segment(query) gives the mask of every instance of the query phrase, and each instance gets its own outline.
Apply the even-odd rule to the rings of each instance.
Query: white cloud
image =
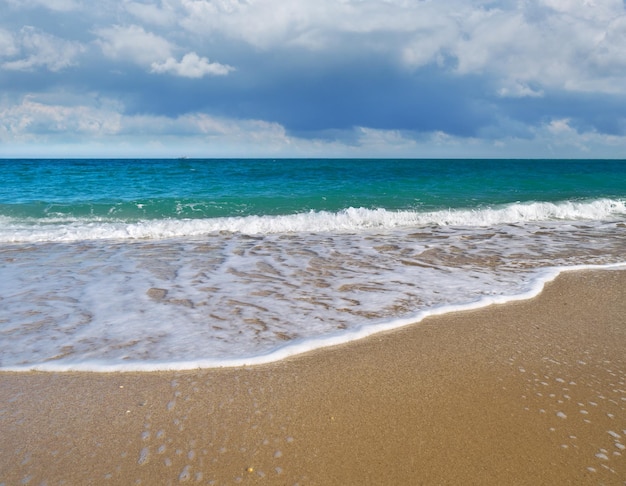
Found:
[[[579,155],[589,155],[592,151],[601,148],[605,150],[613,146],[625,146],[626,137],[601,134],[594,130],[584,132],[580,132],[571,126],[571,120],[567,118],[554,119],[534,129],[535,133],[536,139],[543,139],[546,146],[561,153],[567,150],[573,151]]]
[[[548,0],[523,3],[513,10],[499,10],[468,18],[463,24],[463,37],[454,47],[454,55],[458,60],[458,70],[459,74],[483,73],[499,79],[503,90],[511,92],[511,87],[532,85],[545,88],[574,91],[626,92],[626,84],[607,79],[607,71],[594,66],[599,58],[593,54],[599,52],[598,43],[611,35],[611,48],[607,53],[611,63],[622,56],[626,49],[626,36],[618,35],[620,20],[626,15],[622,1],[608,0],[598,6],[582,0]],[[626,64],[618,67],[621,75],[626,75]],[[540,89],[531,89],[527,94],[533,97]],[[517,90],[522,95],[525,90]]]
[[[571,119],[567,118],[559,119],[552,120],[547,124],[546,128],[551,134],[556,135],[561,135],[566,134],[570,135],[576,133],[576,130],[570,126]]]
[[[97,30],[96,34],[100,37],[97,42],[105,56],[115,60],[122,59],[128,60],[150,69],[152,73],[167,74],[191,78],[200,78],[206,75],[218,76],[227,74],[235,68],[215,62],[211,62],[205,57],[201,57],[195,52],[186,53],[178,62],[174,56],[174,51],[178,50],[177,46],[162,37],[150,32],[145,31],[143,27],[136,25],[125,26],[115,25],[110,27]]]
[[[540,97],[544,96],[544,91],[534,89],[525,83],[516,80],[512,80],[510,84],[506,85],[506,84],[500,89],[498,91],[498,95],[502,97],[507,98]]]
[[[501,96],[537,96],[549,90],[589,91],[626,93],[626,83],[620,82],[626,75],[626,13],[623,0],[538,0],[486,2],[482,0],[435,2],[396,0],[127,0],[120,2],[106,1],[97,5],[96,24],[114,14],[118,25],[95,29],[102,52],[109,58],[130,60],[145,68],[180,76],[198,76],[222,73],[228,65],[201,61],[207,54],[203,48],[209,42],[218,48],[231,41],[244,42],[256,49],[306,49],[341,56],[343,52],[384,52],[411,70],[435,63],[462,76],[475,74],[492,78],[495,92]],[[83,9],[83,15],[91,15],[91,6],[77,0],[11,0],[8,4],[21,8],[43,5],[58,10]],[[39,62],[25,57],[12,66],[16,69],[24,69]],[[0,48],[10,49],[10,41],[0,35]],[[191,56],[198,52],[198,60]]]
[[[596,44],[591,52],[590,57],[591,63],[606,72],[616,72],[623,73],[626,67],[626,15],[614,19],[606,28],[601,38]]]
[[[420,133],[359,127],[338,135],[334,140],[304,139],[292,136],[280,124],[259,120],[218,117],[205,113],[190,113],[175,117],[148,114],[128,115],[120,103],[93,95],[76,96],[65,93],[50,95],[27,95],[15,104],[6,98],[0,100],[0,138],[5,156],[48,156],[53,153],[69,156],[139,156],[174,157],[184,155],[196,157],[241,156],[310,156],[450,157],[509,157],[514,154],[523,154],[528,157],[584,157],[589,155],[613,157],[626,150],[626,137],[602,134],[595,131],[580,132],[573,128],[569,119],[558,118],[530,128],[531,137],[517,138],[506,134],[494,139],[458,137],[442,131]]]
[[[458,25],[452,18],[439,15],[434,17],[432,21],[426,26],[420,28],[411,34],[411,38],[402,49],[402,59],[404,63],[412,68],[418,68],[436,61],[441,60],[444,54],[448,54],[455,44],[460,34],[458,29]]]
[[[47,143],[54,140],[91,143],[111,137],[122,140],[162,141],[170,137],[206,143],[217,141],[222,144],[265,144],[288,143],[288,137],[282,125],[260,120],[239,120],[213,116],[203,113],[191,113],[173,117],[145,114],[127,115],[123,105],[113,100],[91,95],[78,96],[65,93],[56,93],[52,95],[27,95],[15,104],[5,98],[0,100],[0,140],[5,142],[28,141]]]
[[[15,41],[12,34],[8,31],[0,28],[0,57],[8,57],[16,55],[19,51]]]
[[[117,25],[96,30],[96,35],[100,38],[96,41],[105,56],[114,59],[123,59],[133,61],[142,65],[149,66],[154,62],[158,62],[171,57],[174,46],[167,40],[150,32],[145,31],[143,27],[136,25],[125,26]]]
[[[356,146],[367,151],[370,156],[380,156],[388,151],[407,153],[414,151],[418,148],[418,142],[412,137],[397,130],[387,130],[375,129],[364,127],[357,127],[355,130],[357,135]]]
[[[0,139],[10,142],[25,140],[38,140],[45,141],[51,136],[68,133],[78,137],[91,136],[98,137],[119,133],[121,117],[115,104],[110,102],[103,103],[97,100],[90,99],[86,100],[81,104],[71,103],[60,104],[41,96],[27,95],[17,103],[13,104],[5,103],[0,105]]]
[[[65,40],[39,30],[31,26],[24,26],[14,40],[0,32],[0,46],[5,45],[3,50],[5,57],[19,57],[15,59],[6,61],[0,65],[5,70],[29,71],[40,67],[44,67],[51,71],[55,72],[76,64],[76,58],[85,51],[85,47],[77,42]]]
[[[200,78],[206,75],[225,75],[234,69],[230,66],[214,62],[210,63],[206,57],[199,57],[194,51],[183,56],[180,62],[171,57],[161,63],[155,62],[151,64],[152,72],[159,73],[169,73],[184,77],[195,78]]]
[[[142,3],[133,1],[129,1],[124,3],[124,8],[132,15],[143,22],[159,26],[166,26],[173,25],[177,19],[175,2],[162,1],[160,6],[150,3]]]
[[[83,3],[79,0],[6,0],[9,4],[15,8],[31,8],[36,6],[40,6],[54,11],[67,12],[80,9]]]
[[[227,37],[242,40],[260,49],[280,48],[286,46],[298,46],[316,50],[326,48],[341,50],[341,45],[337,43],[351,37],[358,38],[359,45],[369,49],[392,48],[398,52],[409,49],[406,55],[411,57],[411,48],[416,48],[412,55],[421,59],[419,41],[423,42],[426,51],[432,52],[456,37],[457,26],[469,12],[480,8],[480,2],[466,2],[462,0],[452,0],[443,4],[431,2],[400,0],[292,0],[288,2],[280,0],[179,0],[185,15],[179,22],[183,27],[197,35],[210,36],[218,32]],[[478,8],[471,3],[479,3]]]
[[[292,92],[278,93],[271,87],[300,83],[300,76],[312,74],[311,90],[322,90],[336,72],[347,85],[352,66],[357,73],[369,61],[395,62],[402,72],[389,68],[390,86],[419,90],[406,82],[413,75],[416,85],[438,95],[449,86],[460,87],[464,107],[450,104],[450,111],[441,114],[437,132],[413,133],[406,130],[377,130],[365,127],[335,131],[321,125],[335,115],[321,105],[317,130],[329,138],[317,140],[296,138],[280,125],[258,120],[236,120],[195,113],[173,117],[145,115],[127,116],[122,108],[91,100],[68,103],[39,95],[23,98],[13,80],[24,75],[4,75],[3,91],[22,100],[0,106],[0,130],[4,137],[62,137],[92,140],[114,139],[152,143],[173,143],[176,137],[200,147],[258,145],[260,151],[356,154],[371,152],[384,156],[384,150],[422,155],[427,145],[443,156],[466,147],[492,150],[491,144],[525,153],[532,144],[565,148],[623,146],[623,137],[576,131],[596,124],[618,133],[626,124],[616,113],[601,113],[591,104],[595,94],[617,94],[616,103],[623,103],[626,87],[626,13],[623,0],[451,0],[444,2],[405,0],[108,0],[90,3],[82,0],[0,0],[3,10],[0,22],[0,70],[61,71],[82,61],[87,45],[69,39],[92,39],[89,72],[78,70],[49,77],[55,85],[86,86],[98,91],[101,74],[109,96],[132,100],[134,108],[163,113],[180,113],[189,107],[189,93],[181,93],[181,105],[174,99],[162,100],[145,90],[140,100],[120,82],[109,83],[108,73],[129,67],[124,62],[133,63],[149,73],[192,78],[229,75],[237,65],[237,76],[246,74],[246,81],[227,88],[224,96],[234,96],[232,106],[242,106],[241,100],[252,100],[245,106],[252,119],[258,95],[272,96],[277,108],[263,112],[299,126],[309,126],[293,110]],[[454,119],[474,117],[479,138],[452,136]],[[381,103],[380,84],[360,81],[355,82],[372,103],[372,114]],[[546,103],[528,103],[528,113],[521,114],[500,98],[545,97]],[[570,121],[564,118],[562,103],[553,96],[561,91],[570,91],[563,97],[577,104]],[[306,73],[295,72],[299,66],[284,65],[301,54]],[[421,114],[409,118],[400,112],[396,122],[410,127]],[[456,78],[440,87],[429,81],[443,76]],[[201,98],[196,106],[211,106],[212,95]],[[552,120],[539,126],[527,125],[527,119]],[[48,78],[38,73],[37,84],[45,86]],[[364,124],[357,114],[345,123]],[[398,92],[389,98],[399,99],[406,93]],[[592,93],[577,99],[579,91]],[[408,98],[420,95],[406,92]],[[50,83],[43,90],[52,91]]]
[[[316,49],[337,47],[336,41],[340,41],[345,34],[358,35],[380,32],[411,32],[417,20],[420,25],[419,18],[411,15],[415,10],[414,3],[401,0],[374,1],[350,0],[337,1],[333,0],[259,0],[255,1],[237,0],[179,0],[186,14],[180,23],[184,27],[197,35],[211,35],[217,32],[231,38],[242,40],[260,49],[267,49],[289,45]]]
[[[400,0],[292,0],[288,2],[281,0],[179,0],[185,15],[178,23],[194,35],[212,37],[217,33],[246,42],[258,49],[306,48],[312,50],[329,50],[336,54],[350,47],[363,51],[372,50],[387,52],[411,69],[417,69],[434,62],[442,66],[455,66],[455,72],[460,76],[476,74],[493,78],[496,92],[503,96],[537,96],[547,89],[561,89],[575,91],[626,92],[626,83],[616,83],[618,76],[626,76],[626,12],[622,0],[529,0],[522,2],[493,2],[452,0],[448,2],[424,2]]]
[[[9,0],[9,5],[21,10],[38,6],[63,11],[82,9],[82,15],[93,15],[96,25],[109,18],[115,18],[118,25],[95,29],[102,52],[109,58],[131,60],[148,69],[184,76],[216,73],[224,65],[198,61],[188,56],[189,66],[183,65],[183,54],[207,55],[203,48],[208,40],[216,45],[233,40],[246,43],[256,49],[306,49],[331,53],[334,57],[350,49],[354,52],[378,51],[386,53],[410,69],[418,69],[429,64],[437,64],[461,76],[478,74],[492,78],[495,92],[502,96],[536,96],[550,89],[575,91],[626,92],[626,84],[620,81],[626,74],[626,13],[623,0],[534,0],[516,1],[452,0],[445,2],[393,0],[126,0],[119,2],[105,0],[94,6],[79,0]],[[26,69],[40,61],[26,57],[11,66],[15,69]],[[10,49],[10,43],[0,35],[0,48]]]

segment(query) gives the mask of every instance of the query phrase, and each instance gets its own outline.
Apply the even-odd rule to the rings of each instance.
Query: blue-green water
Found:
[[[190,367],[262,361],[357,337],[417,319],[437,309],[487,303],[537,291],[543,281],[563,267],[624,264],[626,251],[626,161],[566,160],[4,160],[0,162],[0,368],[86,369]]]
[[[0,198],[0,215],[21,218],[40,218],[61,216],[115,218],[125,220],[172,218],[210,218],[234,216],[294,214],[309,211],[335,212],[351,207],[373,209],[431,211],[452,208],[481,208],[517,202],[539,201],[550,202],[603,198],[620,199],[626,194],[626,165],[625,161],[519,160],[265,160],[230,159],[226,160],[1,160],[0,185],[4,189]]]

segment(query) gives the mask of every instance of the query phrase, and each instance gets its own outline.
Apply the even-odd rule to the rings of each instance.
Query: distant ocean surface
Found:
[[[318,347],[344,342],[413,322],[427,315],[536,295],[544,283],[563,270],[593,266],[616,267],[626,265],[626,161],[580,160],[249,160],[0,160],[0,370],[147,370],[226,366],[267,362]]]

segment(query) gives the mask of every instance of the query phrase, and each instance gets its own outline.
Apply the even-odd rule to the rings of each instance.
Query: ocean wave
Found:
[[[12,217],[0,216],[0,242],[9,243],[36,242],[63,242],[114,239],[126,240],[143,239],[161,239],[177,237],[194,237],[223,232],[239,233],[248,235],[291,233],[353,232],[364,230],[390,230],[396,228],[419,228],[431,226],[458,226],[483,227],[504,224],[547,221],[591,221],[618,220],[626,217],[626,200],[612,199],[599,199],[588,201],[538,202],[514,203],[498,207],[487,207],[467,209],[452,209],[433,211],[408,210],[404,211],[392,211],[385,209],[349,208],[336,212],[316,211],[287,215],[228,217],[200,219],[156,219],[131,222],[117,219],[97,217],[65,217],[17,219]]]

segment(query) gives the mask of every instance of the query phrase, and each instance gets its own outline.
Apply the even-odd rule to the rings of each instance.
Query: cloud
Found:
[[[58,93],[54,95],[27,95],[16,104],[5,98],[0,102],[0,138],[5,156],[37,156],[51,150],[62,150],[63,156],[112,156],[173,157],[184,155],[197,157],[250,156],[390,157],[507,157],[514,153],[530,157],[583,157],[591,154],[606,155],[626,149],[626,135],[604,135],[593,129],[586,130],[574,129],[572,119],[556,118],[531,126],[530,136],[519,137],[504,133],[491,138],[458,136],[442,130],[421,131],[376,129],[365,127],[336,131],[332,138],[301,138],[289,133],[282,125],[261,120],[214,116],[200,112],[192,112],[175,117],[128,113],[119,101],[103,98],[93,94],[77,95]]]
[[[605,73],[610,74],[623,75],[626,70],[626,15],[614,19],[608,26],[593,48],[590,53],[590,63]]]
[[[83,3],[79,0],[4,0],[14,8],[31,8],[37,6],[43,7],[53,11],[66,12],[80,9]]]
[[[580,131],[572,126],[572,120],[566,118],[562,119],[555,119],[543,124],[535,129],[536,137],[543,139],[546,146],[552,151],[556,153],[568,151],[579,154],[577,156],[587,156],[592,153],[614,148],[621,148],[623,151],[626,147],[626,136],[618,136],[599,133],[594,129],[586,131]]]
[[[160,36],[146,31],[143,27],[136,25],[125,26],[115,25],[110,27],[98,29],[96,33],[99,38],[97,42],[105,56],[114,60],[127,60],[149,69],[151,73],[170,74],[177,76],[191,78],[201,78],[206,75],[219,76],[226,75],[235,68],[215,62],[209,62],[208,58],[199,56],[196,52],[190,52],[186,54],[178,62],[174,56],[174,51],[178,50],[177,46]]]
[[[81,0],[0,0],[0,90],[3,139],[70,140],[79,145],[118,140],[128,144],[187,144],[212,153],[255,145],[264,153],[325,153],[350,154],[383,153],[444,154],[466,154],[547,153],[548,147],[566,152],[582,146],[602,154],[601,143],[618,156],[626,128],[626,12],[623,0],[451,0],[447,2],[392,0],[107,0],[92,3]],[[68,92],[80,98],[68,101]]]
[[[516,80],[509,80],[511,81],[509,85],[504,84],[504,86],[498,90],[498,95],[502,97],[511,97],[515,98],[532,97],[544,97],[544,91],[535,89],[523,82]]]
[[[210,35],[217,32],[230,38],[242,40],[259,49],[269,49],[282,46],[294,46],[317,50],[336,46],[335,42],[350,35],[363,36],[378,32],[411,32],[416,19],[419,24],[424,24],[411,14],[415,11],[413,3],[402,0],[388,0],[384,2],[352,0],[335,1],[331,0],[294,0],[287,2],[276,0],[261,0],[253,2],[240,0],[179,0],[185,14],[180,24],[189,31],[199,35]]]
[[[114,25],[109,27],[97,29],[95,32],[98,37],[97,43],[106,57],[116,60],[129,60],[142,65],[147,65],[171,57],[174,47],[169,41],[155,34],[145,31],[142,26],[134,25],[124,26],[118,25]]]
[[[534,96],[543,89],[559,89],[569,91],[588,91],[605,92],[618,90],[626,94],[626,84],[618,87],[612,82],[608,88],[606,81],[607,73],[593,67],[594,54],[599,42],[609,34],[624,15],[624,6],[621,1],[609,0],[596,7],[592,2],[547,0],[522,3],[514,9],[501,8],[488,11],[476,11],[462,22],[462,37],[452,47],[452,55],[458,60],[457,72],[462,75],[478,73],[493,76],[501,86],[501,93],[513,93]],[[612,48],[622,52],[626,49],[626,37],[613,36]],[[533,84],[540,89],[526,89]],[[623,65],[619,74],[626,74]]]
[[[8,57],[16,55],[19,51],[16,43],[11,32],[0,28],[0,57]]]
[[[47,141],[51,135],[68,133],[75,137],[97,137],[119,133],[121,116],[118,111],[115,103],[108,102],[103,103],[95,99],[83,99],[81,103],[71,103],[59,104],[43,96],[27,95],[18,103],[13,104],[6,102],[0,104],[0,138],[6,142],[12,142],[22,140]]]
[[[217,76],[226,75],[235,68],[218,63],[210,63],[206,57],[200,58],[194,51],[183,56],[180,62],[171,57],[161,63],[157,62],[152,63],[151,68],[152,72],[159,73],[169,73],[184,77],[193,78],[200,78],[206,75],[213,75]]]
[[[42,31],[32,26],[24,26],[13,39],[7,32],[0,32],[0,45],[3,57],[17,57],[17,59],[8,60],[0,64],[1,68],[6,70],[27,71],[42,67],[54,72],[59,71],[76,64],[76,58],[86,50],[81,43],[65,40]]]
[[[449,56],[460,35],[459,26],[455,19],[435,12],[435,14],[432,18],[424,17],[430,21],[423,25],[419,26],[409,37],[409,39],[401,49],[401,58],[403,63],[413,69],[416,69],[434,62],[442,65],[446,56]]]
[[[86,140],[91,137],[100,138],[111,136],[129,136],[140,135],[159,139],[163,136],[222,137],[232,140],[241,140],[247,137],[255,140],[267,137],[285,139],[285,129],[278,124],[255,120],[241,120],[212,116],[202,113],[190,113],[173,118],[164,116],[141,114],[127,114],[124,105],[115,100],[103,98],[92,94],[76,95],[65,93],[42,95],[28,94],[15,104],[5,98],[0,103],[0,138],[6,141],[13,139],[23,139],[36,140],[42,136],[46,139],[51,134],[64,134],[76,140]]]
[[[130,156],[153,157],[175,157],[183,155],[199,157],[252,156],[263,154],[267,156],[289,155],[290,151],[299,150],[303,156],[316,144],[291,138],[281,125],[260,120],[218,117],[196,112],[173,117],[144,114],[128,114],[119,102],[89,95],[82,97],[58,94],[52,97],[29,95],[16,104],[6,100],[0,102],[0,139],[3,156],[24,157],[50,156],[60,152],[64,156],[126,157]]]
[[[575,133],[575,129],[573,129],[570,125],[571,120],[567,118],[563,119],[559,119],[551,120],[547,126],[547,130],[553,134],[561,135],[562,134],[571,134]]]
[[[491,76],[494,80],[494,91],[505,96],[537,96],[544,89],[562,89],[576,91],[626,91],[626,84],[616,88],[615,76],[598,67],[610,66],[622,76],[626,74],[626,37],[624,3],[620,0],[597,2],[582,0],[531,0],[524,2],[491,2],[454,0],[446,3],[397,0],[377,1],[346,0],[339,2],[332,0],[295,0],[288,2],[277,0],[260,0],[253,2],[234,0],[179,0],[184,15],[178,23],[190,32],[201,37],[220,35],[245,42],[257,49],[267,50],[305,49],[313,51],[326,51],[332,55],[353,50],[383,52],[414,70],[432,63],[462,76],[472,75]]]
[[[124,8],[139,21],[159,26],[167,26],[175,24],[177,19],[175,2],[161,2],[161,6],[154,4],[150,4],[131,1],[124,2]]]

